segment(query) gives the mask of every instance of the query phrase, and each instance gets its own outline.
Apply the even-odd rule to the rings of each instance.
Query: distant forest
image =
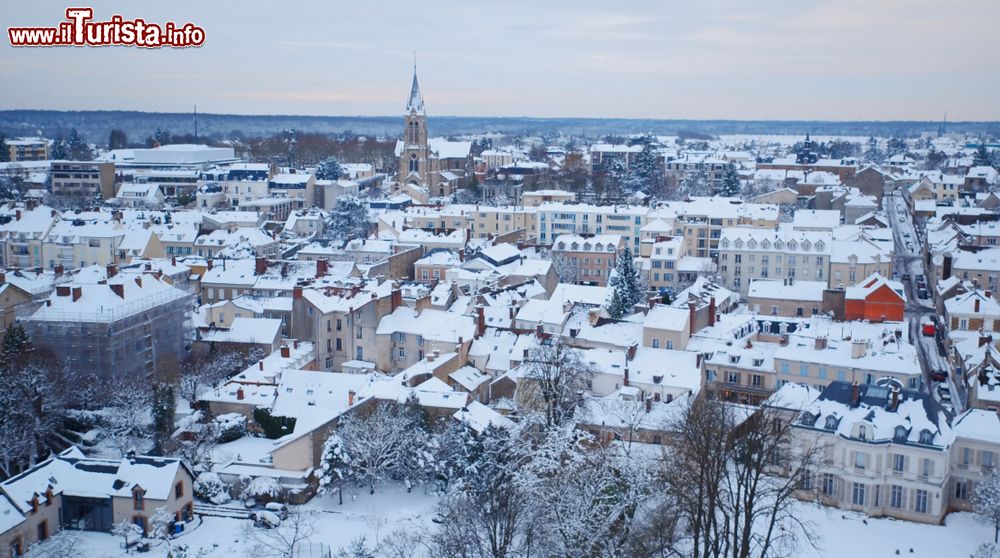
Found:
[[[493,133],[508,135],[554,137],[560,135],[588,138],[600,138],[610,135],[637,133],[672,135],[768,134],[877,136],[884,137],[915,137],[924,132],[937,132],[942,123],[925,121],[842,121],[691,120],[565,118],[430,116],[428,123],[431,135],[440,136]],[[67,134],[74,128],[91,143],[106,145],[112,129],[124,130],[131,144],[153,136],[157,129],[184,136],[196,132],[192,113],[163,113],[128,111],[88,111],[0,110],[0,132],[9,137],[40,134],[52,138]],[[203,114],[197,114],[198,137],[204,141],[268,137],[290,129],[300,132],[342,136],[363,135],[384,138],[395,138],[401,134],[402,116],[319,116]],[[948,122],[946,132],[1000,137],[1000,122]]]

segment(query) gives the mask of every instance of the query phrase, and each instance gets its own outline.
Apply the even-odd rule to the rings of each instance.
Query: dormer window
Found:
[[[770,247],[770,243],[769,241],[765,239],[766,240],[762,241],[761,246],[762,249],[769,249]]]
[[[134,510],[141,511],[144,509],[144,491],[138,486],[133,489],[133,506]]]
[[[797,244],[795,240],[791,240],[788,244],[788,249],[791,250],[796,250],[797,246]]]
[[[737,239],[734,244],[735,248],[739,249],[742,248],[743,244],[742,240],[738,239]]]
[[[721,244],[721,247],[724,249],[728,249],[730,244],[728,240],[723,240]]]
[[[894,433],[894,440],[899,441],[906,441],[907,437],[908,437],[908,433],[907,429],[903,426],[896,426]]]
[[[825,421],[825,429],[831,431],[836,430],[838,422],[837,418],[833,416],[828,416]]]
[[[857,432],[857,435],[858,439],[863,440],[861,441],[867,440],[867,436],[868,434],[867,429],[865,425],[859,425]]]
[[[821,251],[824,249],[824,245],[823,241],[817,241],[816,245],[815,246],[816,251]]]
[[[775,249],[779,250],[783,249],[784,245],[783,241],[779,240],[778,239],[775,243]]]
[[[748,243],[747,245],[749,249],[755,249],[757,245],[756,241],[752,239],[751,239]]]
[[[933,443],[933,433],[926,429],[920,431],[919,440],[921,444],[928,444],[928,445]]]
[[[809,241],[807,240],[806,240],[802,242],[802,249],[806,251],[809,250],[811,245]]]

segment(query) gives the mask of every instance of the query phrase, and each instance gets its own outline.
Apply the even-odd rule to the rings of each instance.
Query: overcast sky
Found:
[[[1000,60],[995,50],[1000,13],[999,0],[780,0],[677,2],[663,0],[573,1],[532,0],[356,1],[176,0],[156,3],[95,0],[73,4],[94,6],[96,20],[107,20],[115,13],[154,22],[192,22],[206,29],[206,45],[197,49],[79,48],[11,48],[5,33],[0,48],[0,108],[190,111],[196,103],[200,112],[269,114],[400,115],[407,98],[414,50],[429,115],[564,116],[717,119],[939,120],[947,110],[949,120],[1000,120]],[[52,25],[63,19],[64,4],[43,0],[2,2],[0,22],[5,26]]]

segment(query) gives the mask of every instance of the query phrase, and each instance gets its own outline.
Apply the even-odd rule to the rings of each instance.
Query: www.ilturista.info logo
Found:
[[[205,40],[205,29],[190,23],[179,25],[169,21],[163,24],[148,23],[142,19],[127,20],[119,15],[114,15],[107,21],[93,21],[93,9],[84,7],[70,7],[65,10],[66,21],[60,22],[56,27],[8,27],[8,34],[11,45],[16,47],[39,46],[132,46],[148,48],[172,47],[177,48],[201,46]]]

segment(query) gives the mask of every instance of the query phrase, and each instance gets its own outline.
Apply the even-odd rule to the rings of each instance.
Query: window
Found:
[[[175,498],[182,498],[184,493],[183,485],[183,481],[178,481],[175,486],[174,492],[175,494]]]
[[[921,513],[927,513],[927,505],[928,495],[927,491],[922,489],[916,490],[915,504],[914,508],[916,512]]]
[[[855,452],[855,468],[864,469],[866,465],[866,454],[861,452]]]
[[[961,465],[965,465],[967,467],[971,462],[971,449],[967,447],[963,447],[962,450]]]
[[[844,370],[838,370],[837,373],[837,380],[840,381],[846,381],[846,371]]]
[[[144,508],[143,491],[138,488],[133,491],[133,509],[142,511]]]
[[[652,343],[652,348],[659,348],[660,343],[658,338],[653,338]]]
[[[740,384],[740,374],[734,371],[728,371],[727,382],[735,384]]]
[[[762,376],[759,374],[755,374],[753,375],[752,376],[752,380],[751,385],[755,387],[761,387],[762,385]]]
[[[342,351],[342,342],[341,338],[336,338],[335,343],[335,350],[338,351]]]
[[[822,493],[827,496],[833,496],[835,493],[835,484],[833,474],[825,473],[823,477]]]
[[[955,487],[955,498],[961,500],[968,500],[969,488],[969,481],[956,480]]]
[[[398,359],[403,360],[401,359],[405,359],[405,349],[403,348],[399,348],[398,351]]]
[[[813,490],[812,476],[812,472],[808,469],[803,469],[801,476],[800,483],[800,488],[804,490]]]
[[[892,485],[890,489],[890,506],[897,509],[903,507],[903,488],[900,486]]]
[[[987,450],[983,450],[982,455],[982,466],[984,470],[992,469],[994,465],[994,452]]]
[[[893,454],[893,472],[903,472],[905,469],[905,456],[901,454]]]
[[[852,489],[852,504],[859,506],[864,506],[865,500],[865,484],[854,482]]]

